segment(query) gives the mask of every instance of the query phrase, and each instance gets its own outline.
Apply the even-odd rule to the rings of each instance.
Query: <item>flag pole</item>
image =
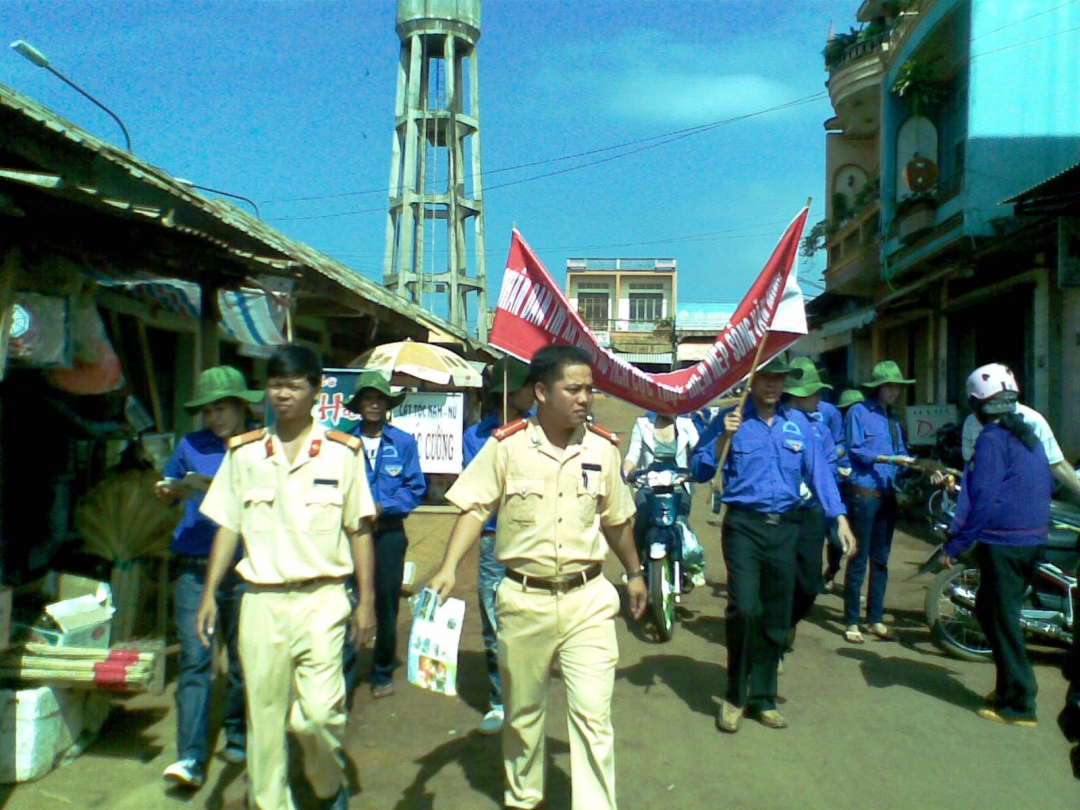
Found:
[[[508,375],[509,355],[505,355],[504,360],[502,386],[502,410],[500,416],[500,424],[506,425],[508,413]]]

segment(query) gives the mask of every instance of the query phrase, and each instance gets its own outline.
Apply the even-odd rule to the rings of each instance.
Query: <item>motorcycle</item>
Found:
[[[1036,580],[1028,586],[1023,598],[1021,626],[1029,640],[1058,646],[1071,645],[1076,626],[1074,611],[1078,569],[1080,565],[1080,508],[1056,500],[1051,503],[1051,526],[1045,560],[1036,567]],[[992,661],[991,649],[975,615],[975,603],[980,581],[980,570],[971,562],[962,562],[937,574],[926,593],[925,613],[934,643],[944,651],[960,659],[979,662]],[[940,490],[941,495],[932,497],[928,510],[935,533],[944,541],[956,505],[946,490]],[[940,544],[920,570],[930,570],[943,552]]]
[[[700,555],[700,545],[685,521],[681,519],[683,500],[691,497],[684,486],[694,480],[689,470],[664,464],[654,464],[631,473],[627,480],[631,486],[638,487],[645,494],[640,517],[635,527],[639,555],[642,561],[649,600],[649,613],[653,620],[660,640],[669,641],[674,633],[676,608],[685,589],[684,585],[689,579],[686,569],[688,552],[692,555]]]

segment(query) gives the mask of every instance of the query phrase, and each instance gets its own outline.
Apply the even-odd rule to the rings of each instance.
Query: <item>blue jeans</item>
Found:
[[[191,759],[204,765],[209,757],[209,713],[212,667],[211,648],[203,647],[196,634],[196,616],[205,581],[206,565],[182,564],[175,590],[175,611],[180,647],[179,663],[180,667],[176,690],[177,712],[177,759]],[[216,594],[220,632],[227,648],[229,663],[224,729],[228,745],[246,748],[245,694],[241,667],[237,646],[240,604],[246,584],[234,571],[230,571],[223,580]]]
[[[888,561],[897,518],[895,493],[891,489],[878,497],[871,497],[852,493],[848,501],[849,522],[857,540],[857,550],[848,563],[844,582],[845,625],[859,624],[861,588],[869,561],[870,575],[866,611],[866,624],[874,624],[882,621],[884,600],[888,577]]]
[[[498,659],[497,626],[495,607],[496,591],[505,574],[505,566],[497,561],[494,553],[495,535],[484,531],[480,540],[478,576],[478,598],[480,609],[486,663],[491,686],[489,697],[490,709],[503,708],[503,701]]]

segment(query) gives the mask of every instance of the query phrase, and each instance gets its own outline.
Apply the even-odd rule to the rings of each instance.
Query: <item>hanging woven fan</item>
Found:
[[[76,530],[83,539],[85,551],[119,564],[125,564],[142,557],[161,556],[167,552],[172,532],[179,518],[179,509],[162,505],[154,496],[154,484],[159,476],[154,470],[130,470],[104,479],[81,499],[76,510],[75,521]]]
[[[113,618],[112,642],[129,640],[134,632],[141,599],[146,597],[142,589],[144,561],[148,558],[161,558],[167,553],[172,531],[179,518],[179,508],[162,505],[154,496],[154,484],[158,477],[154,470],[132,470],[107,477],[80,500],[75,515],[75,528],[83,539],[85,551],[112,561],[113,567],[110,582],[116,613]]]

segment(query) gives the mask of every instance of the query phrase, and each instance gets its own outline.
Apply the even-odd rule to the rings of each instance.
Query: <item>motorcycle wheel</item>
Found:
[[[660,641],[665,642],[670,640],[673,635],[675,620],[675,596],[671,581],[672,568],[670,559],[665,556],[659,559],[650,559],[648,565],[648,578],[649,600],[652,615]]]
[[[947,653],[963,660],[978,662],[992,662],[992,651],[972,609],[953,600],[953,592],[959,588],[969,592],[973,599],[978,590],[980,577],[978,568],[958,565],[937,575],[927,590],[925,601],[926,618],[934,643]]]

